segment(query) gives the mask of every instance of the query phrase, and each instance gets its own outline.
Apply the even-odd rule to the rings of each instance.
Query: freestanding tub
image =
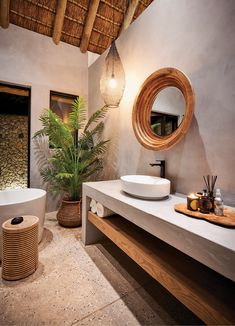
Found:
[[[21,189],[13,189],[0,191],[0,229],[2,228],[2,224],[8,219],[18,216],[27,215],[36,215],[39,219],[39,242],[41,241],[43,232],[43,227],[45,218],[46,200],[46,191],[41,189],[29,188],[25,188]],[[2,230],[0,230],[0,261],[2,254]]]

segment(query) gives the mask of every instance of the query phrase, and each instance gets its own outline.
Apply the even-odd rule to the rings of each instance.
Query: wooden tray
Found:
[[[224,211],[224,216],[218,216],[212,213],[206,214],[204,214],[198,211],[192,211],[187,209],[187,205],[185,204],[179,203],[181,204],[176,204],[174,208],[176,212],[182,213],[188,216],[200,219],[203,219],[215,224],[222,225],[222,226],[231,227],[235,228],[235,211],[230,210],[225,208]]]

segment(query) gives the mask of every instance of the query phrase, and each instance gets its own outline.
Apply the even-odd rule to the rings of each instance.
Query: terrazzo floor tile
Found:
[[[115,274],[124,275],[126,281],[133,285],[133,290],[122,295],[121,298],[100,310],[88,316],[76,324],[77,326],[86,325],[159,325],[199,325],[203,324],[201,321],[177,300],[157,282],[146,273],[127,256],[122,253],[113,243],[109,242],[97,245],[97,250],[100,249],[103,254],[102,261],[105,257],[109,257],[109,261],[115,266],[116,270]],[[113,274],[106,273],[104,268],[98,258],[100,254],[96,254],[96,265],[102,268],[102,273],[105,273],[108,280],[114,287],[119,289],[119,282],[122,278],[114,279]],[[90,250],[88,245],[86,250]],[[113,253],[111,257],[108,256]]]
[[[147,286],[153,281],[146,273],[110,242],[84,247],[80,240],[81,228],[67,229],[59,226],[54,213],[49,213],[46,219],[43,240],[40,245],[39,267],[35,273],[25,279],[17,281],[11,281],[0,280],[0,325],[6,326],[11,325],[23,326],[46,325],[131,325],[164,324],[175,323],[174,313],[168,314],[167,309],[158,304],[158,298],[148,294]]]
[[[161,311],[161,307],[156,310],[154,310],[145,300],[142,292],[140,295],[137,291],[131,293],[126,295],[120,299],[113,303],[94,313],[80,321],[75,324],[76,326],[89,325],[95,326],[98,325],[150,325],[171,325],[175,324],[175,320],[169,316],[166,312]],[[160,309],[161,314],[157,313]]]
[[[149,282],[149,278],[145,272],[117,247],[110,241],[104,241],[100,244],[95,244],[90,246],[86,246],[85,249],[89,256],[98,268],[108,281],[119,294],[121,296],[137,288],[142,284]]]

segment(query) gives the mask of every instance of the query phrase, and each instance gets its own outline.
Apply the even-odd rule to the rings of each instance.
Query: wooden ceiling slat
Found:
[[[107,29],[105,35],[110,38],[113,39],[117,36],[113,33],[111,33],[107,32]],[[98,33],[103,34],[104,32],[104,31],[97,29],[99,28],[93,27],[93,31]]]
[[[11,13],[15,14],[17,16],[26,20],[31,21],[38,24],[51,29],[52,27],[53,26],[42,22],[41,22],[36,19],[32,17],[21,14],[13,10],[11,10]]]
[[[112,21],[106,20],[102,20],[102,19],[98,17],[97,16],[94,24],[93,31],[100,32],[98,33],[108,35],[112,38],[116,38],[119,30],[120,28],[120,26],[116,25],[113,24]]]
[[[111,23],[116,26],[120,27],[121,25],[121,23],[118,23],[109,18],[107,18],[103,16],[98,13],[97,13],[96,17],[101,19],[101,20],[110,22]]]
[[[134,15],[134,19],[133,20],[137,19],[138,17],[147,7],[144,3],[143,5],[143,1],[138,0],[140,1],[139,5],[136,10]]]
[[[122,23],[124,15],[123,17],[123,15],[124,11],[122,11],[116,10],[116,7],[111,5],[107,5],[102,2],[100,2],[100,4],[99,9],[97,14],[97,18],[100,18],[106,21],[108,21],[113,24],[112,25],[120,27]]]
[[[150,4],[149,1],[146,1],[146,2],[142,0],[139,0],[139,1],[142,5],[146,7]]]
[[[127,9],[127,11],[122,25],[119,32],[119,35],[125,30],[128,28],[132,21],[137,7],[139,4],[139,0],[131,0]]]
[[[30,8],[32,8],[31,10],[27,10],[26,14],[29,18],[30,17],[34,18],[35,22],[35,26],[34,30],[37,30],[37,24],[45,25],[48,27],[50,26],[52,29],[54,18],[55,20],[55,12],[54,12],[51,10],[47,10],[43,7],[39,6],[33,6]]]
[[[9,18],[10,4],[10,0],[0,0],[0,26],[5,29],[9,27]]]
[[[100,44],[92,42],[88,43],[94,46],[103,50],[104,50],[108,49],[104,46],[103,46]]]
[[[61,41],[68,43],[75,46],[79,47],[81,40],[83,28],[85,22],[87,10],[82,8],[68,1],[65,15],[63,28],[62,32]]]
[[[57,4],[57,0],[23,0],[26,1],[34,1],[34,3],[41,6],[41,5],[45,7],[47,7],[53,10],[54,11],[56,11]]]
[[[113,40],[109,38],[104,34],[97,33],[93,31],[92,34],[92,36],[90,40],[89,44],[96,45],[98,48],[96,53],[101,53],[108,48],[112,41]],[[88,49],[89,51],[89,46]]]
[[[70,35],[79,33],[79,35],[82,34],[83,26],[84,25],[80,23],[80,22],[65,18],[64,21],[64,26],[62,32],[62,33],[65,32]]]
[[[95,36],[93,36],[92,40],[90,40],[89,44],[91,44],[99,46],[99,48],[103,49],[107,49],[111,44],[113,40],[113,39],[110,38],[103,34],[98,34]]]
[[[88,51],[90,51],[90,52],[99,54],[97,51],[97,47],[92,45],[89,43],[89,46]],[[102,53],[104,50],[101,50]]]
[[[109,7],[113,10],[119,11],[119,12],[123,14],[125,11],[126,10],[122,8],[115,5],[112,5],[112,3],[108,1],[104,0],[101,1],[105,4],[105,5]],[[118,3],[120,4],[120,0]]]
[[[81,8],[86,11],[88,10],[88,6],[85,6],[87,5],[87,0],[86,2],[85,0],[86,5],[85,4],[82,4],[75,0],[68,0],[68,2],[76,6]]]
[[[67,42],[68,42],[70,39],[72,43],[76,42],[76,44],[80,44],[81,37],[82,33],[82,25],[78,23],[76,23],[72,21],[65,19],[64,22],[64,28],[63,28],[61,40]],[[76,40],[72,41],[75,37]],[[77,43],[77,40],[79,40],[79,43]],[[66,36],[66,37],[63,36],[67,35]]]
[[[61,34],[63,26],[64,18],[67,4],[67,0],[58,0],[56,15],[54,24],[53,33],[53,40],[55,44],[58,44],[60,42]]]
[[[67,1],[67,6],[65,15],[66,17],[70,17],[79,21],[82,22],[83,25],[85,22],[88,10],[86,10],[80,7],[75,5],[68,2]]]
[[[46,36],[50,36],[51,38],[51,27],[46,26],[39,24],[35,25],[34,19],[29,18],[31,19],[28,20],[24,18],[17,16],[16,18],[14,12],[12,15],[12,22],[14,25],[14,20],[17,20],[17,26],[20,26],[25,29],[30,30],[35,32]],[[34,24],[33,26],[33,30],[32,28],[32,24]]]
[[[77,24],[83,25],[83,22],[80,20],[70,17],[66,15],[65,14],[64,20],[68,20]]]
[[[56,13],[56,9],[54,8],[52,8],[46,5],[39,2],[40,1],[27,0],[28,3],[39,7],[46,10],[47,11],[48,11],[54,14]]]
[[[83,53],[85,53],[86,52],[88,47],[91,34],[95,20],[99,5],[100,1],[101,0],[92,0],[90,6],[89,5],[89,10],[87,16],[85,25],[83,31],[80,47],[80,51]]]
[[[41,23],[47,26],[51,26],[52,22],[54,19],[55,14],[50,11],[44,10],[41,6],[39,7],[32,3],[29,5],[27,1],[19,3],[18,6],[16,5],[17,1],[11,1],[11,8],[10,12],[17,14],[15,15],[19,15],[22,17],[26,17],[26,19],[31,19],[35,22],[35,26],[37,23]],[[33,31],[37,28],[32,27]]]
[[[74,34],[70,34],[65,32],[62,32],[62,35],[67,36],[73,39],[76,39],[80,41],[81,39],[81,37],[78,37],[78,36]]]

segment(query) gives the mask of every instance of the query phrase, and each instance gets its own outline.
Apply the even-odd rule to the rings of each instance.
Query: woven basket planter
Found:
[[[62,200],[61,206],[60,207],[57,213],[57,218],[58,222],[61,226],[68,227],[76,227],[81,225],[81,216],[82,218],[81,211],[81,200],[79,201],[72,201]]]

